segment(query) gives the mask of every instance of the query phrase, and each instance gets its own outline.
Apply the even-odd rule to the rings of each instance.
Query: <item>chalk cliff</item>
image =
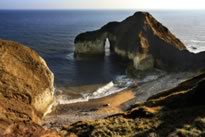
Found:
[[[185,70],[199,68],[205,66],[205,53],[194,54],[189,52],[186,48],[184,44],[177,38],[164,26],[153,17],[153,16],[146,12],[136,12],[134,15],[129,17],[121,22],[111,22],[104,26],[99,30],[82,33],[78,35],[75,39],[75,56],[84,56],[97,55],[104,56],[105,52],[105,42],[108,37],[110,44],[110,49],[112,53],[128,59],[132,61],[133,65],[136,70],[144,70],[151,69],[154,67],[160,68],[168,70]]]
[[[54,75],[47,66],[45,61],[33,50],[21,44],[14,42],[10,41],[0,40],[0,132],[5,130],[9,125],[18,122],[29,122],[40,123],[43,116],[47,111],[52,104],[54,100]]]

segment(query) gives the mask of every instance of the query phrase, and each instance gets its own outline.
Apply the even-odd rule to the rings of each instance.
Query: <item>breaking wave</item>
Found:
[[[86,102],[92,99],[96,99],[104,97],[120,92],[129,88],[129,87],[136,86],[139,84],[140,84],[151,81],[158,79],[161,76],[156,74],[157,75],[151,75],[147,76],[140,80],[132,79],[126,76],[127,75],[117,76],[115,80],[108,83],[102,87],[96,90],[95,92],[86,94],[82,94],[82,97],[74,99],[67,98],[69,97],[65,95],[59,95],[57,99],[59,104],[69,104],[81,102]]]

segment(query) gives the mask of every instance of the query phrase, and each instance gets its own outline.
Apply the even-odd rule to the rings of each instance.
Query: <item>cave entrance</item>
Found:
[[[105,47],[104,45],[105,49],[105,56],[109,56],[110,54],[110,43],[109,38],[106,38],[105,43]]]

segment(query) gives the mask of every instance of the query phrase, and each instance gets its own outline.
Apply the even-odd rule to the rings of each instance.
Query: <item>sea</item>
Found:
[[[30,47],[39,53],[46,61],[49,67],[53,72],[55,76],[55,87],[73,86],[93,84],[104,83],[108,83],[108,88],[114,84],[110,82],[120,77],[124,79],[125,71],[125,67],[123,63],[109,56],[106,56],[102,59],[86,59],[78,60],[73,57],[74,45],[74,40],[77,35],[82,32],[95,30],[98,29],[110,21],[121,21],[134,14],[138,10],[0,10],[0,38],[16,41],[24,44]],[[162,11],[149,11],[155,18],[165,26],[180,39],[184,42],[188,49],[192,52],[197,53],[205,50],[205,11],[201,10],[189,11],[190,10],[180,11],[171,11],[166,10]]]

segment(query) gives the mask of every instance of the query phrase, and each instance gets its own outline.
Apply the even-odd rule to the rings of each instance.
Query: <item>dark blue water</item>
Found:
[[[73,58],[73,42],[76,35],[82,32],[90,30],[97,29],[106,23],[112,20],[121,20],[130,15],[134,13],[133,11],[71,11],[66,11],[0,11],[0,38],[12,40],[20,42],[27,45],[37,51],[46,61],[48,65],[55,75],[55,82],[58,86],[71,85],[102,83],[111,81],[114,77],[123,73],[124,73],[124,68],[117,61],[113,60],[109,60],[108,57],[103,60],[82,60],[78,61]]]
[[[69,10],[65,11],[61,10],[57,11],[56,10],[50,11],[47,10],[43,11],[28,11],[2,10],[0,13],[0,38],[17,41],[29,46],[35,50],[47,61],[48,65],[55,75],[55,82],[58,86],[90,84],[109,82],[118,75],[123,74],[125,69],[119,61],[107,57],[103,60],[99,60],[95,59],[91,60],[78,60],[73,59],[73,42],[76,35],[82,32],[97,29],[111,21],[120,21],[133,14],[136,11],[86,11],[74,10],[76,11]],[[161,12],[154,11],[153,14],[158,20],[167,26],[189,46],[187,47],[201,45],[202,48],[205,40],[205,22],[204,24],[205,15],[203,11],[197,12],[167,12],[159,11]],[[197,27],[193,27],[194,24]]]

